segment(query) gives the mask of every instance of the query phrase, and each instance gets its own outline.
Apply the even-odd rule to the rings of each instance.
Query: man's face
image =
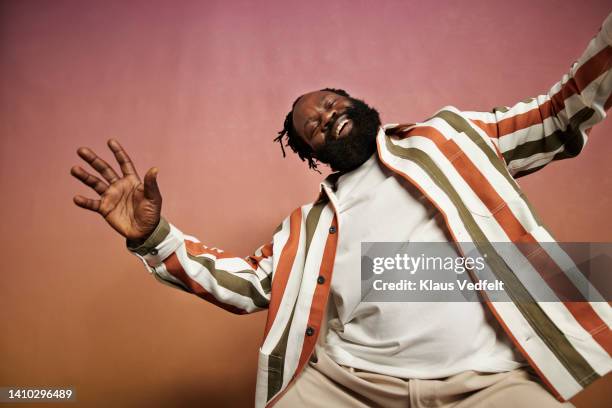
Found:
[[[347,136],[352,127],[351,121],[346,118],[346,110],[351,104],[350,99],[332,92],[326,91],[315,91],[301,96],[294,108],[293,113],[293,124],[299,136],[315,151],[319,148],[327,141]]]
[[[320,161],[330,165],[334,170],[346,172],[356,168],[368,159],[376,150],[375,141],[380,123],[378,112],[358,99],[350,98],[328,91],[316,91],[304,95],[299,98],[293,110],[293,125],[298,135],[313,151],[313,156]]]

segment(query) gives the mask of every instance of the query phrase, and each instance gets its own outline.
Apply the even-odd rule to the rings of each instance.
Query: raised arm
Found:
[[[545,94],[522,101],[512,106],[497,107],[488,112],[474,112],[468,111],[462,112],[492,138],[493,143],[497,146],[505,161],[509,170],[514,177],[519,177],[540,169],[552,161],[576,156],[583,148],[591,128],[606,117],[606,112],[612,103],[612,76],[610,72],[612,68],[612,13],[605,20],[598,34],[591,40],[582,56],[572,65],[568,73]]]
[[[162,198],[156,180],[158,169],[152,168],[146,174],[142,182],[128,154],[116,140],[110,140],[108,144],[121,168],[122,176],[118,175],[112,167],[88,148],[78,148],[78,155],[99,173],[102,179],[75,165],[71,170],[71,174],[91,188],[100,196],[96,200],[78,195],[74,197],[75,205],[100,214],[112,228],[127,239],[128,248],[143,261],[149,271],[160,281],[198,296],[236,314],[249,313],[267,308],[269,303],[273,260],[273,246],[272,242],[261,247],[252,255],[244,258],[233,256],[219,249],[207,247],[194,238],[184,234],[161,217]]]

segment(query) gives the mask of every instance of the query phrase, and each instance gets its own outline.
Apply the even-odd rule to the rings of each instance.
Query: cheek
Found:
[[[316,151],[321,147],[323,146],[325,142],[323,134],[319,133],[313,137],[310,141],[310,145],[313,150]]]

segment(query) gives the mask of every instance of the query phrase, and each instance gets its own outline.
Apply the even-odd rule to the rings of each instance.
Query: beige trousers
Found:
[[[390,408],[422,408],[427,407],[482,408],[539,407],[537,408],[573,407],[572,403],[560,403],[534,379],[532,375],[524,368],[502,373],[483,373],[468,371],[440,380],[402,379],[343,366],[336,363],[317,345],[317,362],[309,362],[300,375],[275,405],[275,408],[294,408],[298,407],[327,408],[342,408],[346,407],[363,408],[379,407]]]

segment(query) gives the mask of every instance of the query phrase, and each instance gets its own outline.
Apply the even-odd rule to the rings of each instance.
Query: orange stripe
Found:
[[[189,254],[196,256],[207,254],[213,255],[217,259],[240,258],[240,257],[226,251],[210,247],[207,246],[199,242],[195,242],[187,240],[185,240],[186,249]]]
[[[544,280],[561,299],[583,299],[582,295],[569,278],[549,256],[534,237],[524,229],[507,204],[481,172],[453,140],[447,140],[433,127],[421,127],[419,134],[424,136],[433,141],[440,150],[452,164],[454,168],[487,207],[512,242],[517,243],[525,242],[531,244],[538,256],[534,256],[534,251],[527,251],[526,246],[517,245],[517,246]],[[593,309],[588,302],[570,302],[564,301],[563,303],[569,311],[584,329],[590,333],[600,329],[605,323]],[[612,351],[612,342],[609,335],[604,334],[593,338],[609,353]]]
[[[527,232],[513,214],[503,199],[466,155],[463,151],[452,139],[448,140],[436,129],[432,127],[421,127],[418,134],[432,140],[461,176],[478,196],[479,198],[491,212],[507,234],[511,239],[520,237],[527,233]]]
[[[318,337],[320,334],[320,329],[326,304],[329,296],[330,286],[335,258],[339,230],[336,215],[334,215],[331,225],[336,228],[336,233],[328,235],[324,250],[320,268],[319,275],[325,277],[325,281],[322,285],[317,283],[313,297],[309,314],[308,325],[314,329],[317,335],[310,336],[306,336],[304,342],[298,364],[296,374],[300,372],[312,353]]]
[[[473,119],[469,119],[484,131],[488,136],[492,138],[496,138],[498,137],[497,130],[497,125],[495,122],[491,123],[488,123],[481,120]]]
[[[278,265],[274,273],[271,290],[271,296],[264,335],[264,339],[266,338],[276,317],[289,277],[296,255],[300,239],[300,235],[302,220],[302,213],[301,208],[296,208],[290,216],[290,233],[287,241],[281,253]]]
[[[163,261],[163,262],[168,272],[188,287],[191,292],[201,298],[234,314],[246,314],[247,311],[232,305],[226,304],[218,300],[210,293],[205,290],[200,284],[193,280],[187,275],[176,254],[175,252]]]
[[[578,89],[581,92],[593,81],[612,67],[612,47],[608,45],[593,56],[584,64],[580,66],[573,77],[573,81],[575,82]]]
[[[259,263],[263,260],[269,258],[272,254],[272,243],[267,243],[269,244],[264,245],[261,249],[262,256],[252,255],[248,256],[245,260],[255,269],[259,267]]]
[[[552,393],[556,399],[562,402],[566,401],[547,378],[535,362],[514,336],[509,328],[493,306],[486,293],[483,290],[482,294],[486,304],[491,312],[507,335],[521,354],[527,361],[531,367],[535,370],[539,377]],[[469,270],[468,273],[473,274]],[[472,279],[476,279],[473,276]]]
[[[339,231],[334,234],[328,234],[328,238],[325,245],[319,275],[325,277],[325,283],[316,285],[309,316],[308,325],[314,329],[317,335],[310,336],[306,336],[304,342],[296,370],[292,378],[282,392],[275,396],[266,406],[270,408],[284,395],[298,377],[312,353],[318,337],[326,305],[329,295],[330,286],[335,258],[336,247]],[[336,216],[334,216],[331,226],[338,228]]]
[[[546,105],[550,105],[550,101],[546,101],[545,103],[534,108],[528,111],[499,121],[498,123],[499,137],[509,134],[528,127],[542,123],[548,116],[552,115],[552,110]],[[541,114],[545,111],[546,115]]]
[[[576,72],[573,77],[569,79],[551,99],[536,107],[526,112],[518,114],[498,122],[499,133],[484,129],[495,124],[482,123],[477,125],[482,128],[492,137],[501,137],[525,128],[541,123],[547,118],[563,110],[565,106],[565,100],[572,95],[582,92],[591,82],[610,69],[612,64],[612,47],[607,46],[584,63]]]

